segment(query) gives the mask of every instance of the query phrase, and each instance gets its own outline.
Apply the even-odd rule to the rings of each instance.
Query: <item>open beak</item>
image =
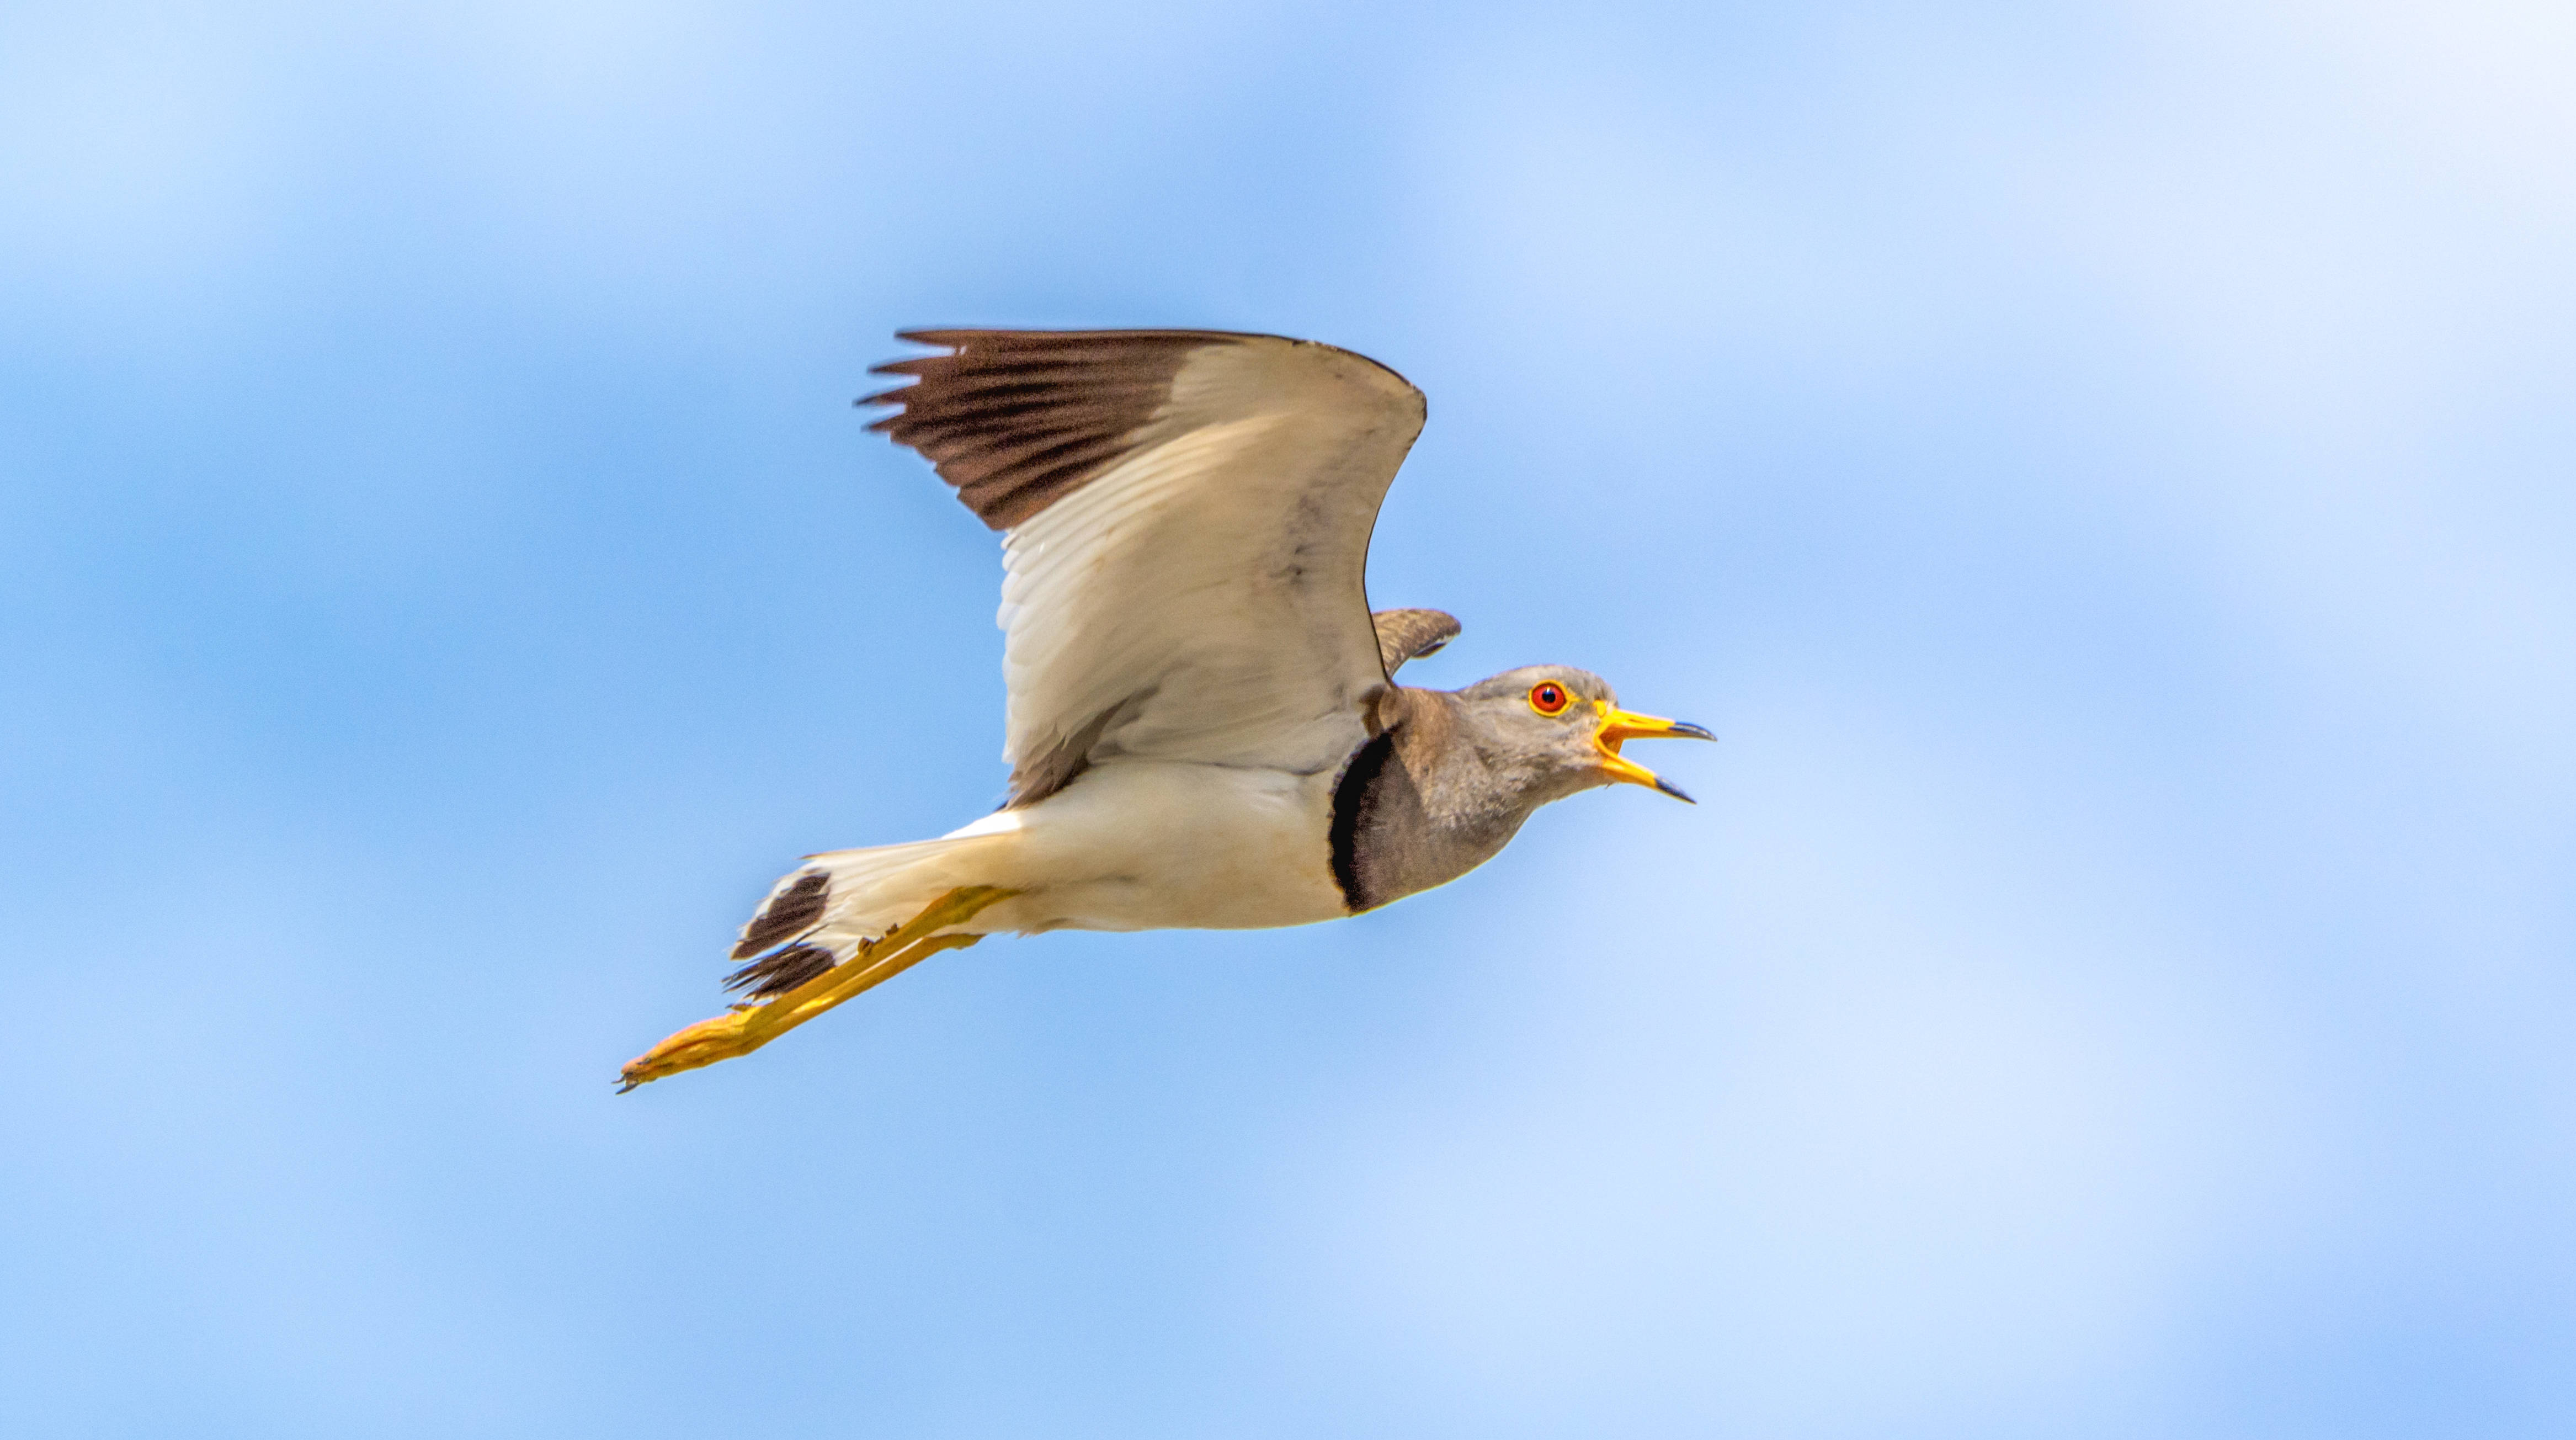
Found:
[[[1685,738],[1712,740],[1716,737],[1699,725],[1628,712],[1604,705],[1602,722],[1594,737],[1601,769],[1615,780],[1650,787],[1686,803],[1695,803],[1684,791],[1619,753],[1623,741],[1635,738]]]

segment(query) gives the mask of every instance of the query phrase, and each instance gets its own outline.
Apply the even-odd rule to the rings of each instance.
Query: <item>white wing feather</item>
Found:
[[[909,336],[950,350],[877,367],[918,381],[870,399],[901,408],[874,426],[928,456],[973,512],[1006,535],[1003,604],[1008,690],[1006,757],[1014,766],[1014,803],[1040,799],[1089,765],[1135,756],[1314,773],[1340,763],[1365,739],[1364,701],[1391,673],[1365,603],[1365,556],[1380,501],[1425,418],[1421,394],[1392,371],[1344,350],[1276,337],[1176,331],[1059,332],[909,331]]]
[[[1328,347],[1267,338],[1199,349],[1184,363],[1144,442],[1110,469],[1007,533],[1001,626],[1006,631],[1007,760],[1021,766],[1099,726],[1085,753],[1092,763],[1135,755],[1312,772],[1341,762],[1366,736],[1358,702],[1386,680],[1364,593],[1366,549],[1380,501],[1424,419],[1420,392],[1371,361]]]

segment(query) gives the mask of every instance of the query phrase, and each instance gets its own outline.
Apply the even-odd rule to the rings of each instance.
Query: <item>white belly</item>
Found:
[[[954,837],[990,836],[988,845],[975,847],[982,881],[1023,892],[979,916],[974,930],[1035,932],[1054,929],[1259,928],[1312,923],[1348,913],[1329,868],[1332,776],[1172,762],[1120,760],[1099,765],[1035,807],[1000,812],[954,832]]]

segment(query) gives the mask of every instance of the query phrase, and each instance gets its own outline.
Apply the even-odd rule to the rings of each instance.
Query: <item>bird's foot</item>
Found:
[[[771,1040],[940,951],[964,948],[983,938],[975,933],[937,934],[943,928],[961,923],[1019,892],[990,886],[967,886],[948,891],[905,925],[863,948],[849,960],[764,1003],[737,1008],[674,1033],[622,1069],[620,1093],[660,1078],[753,1052]]]

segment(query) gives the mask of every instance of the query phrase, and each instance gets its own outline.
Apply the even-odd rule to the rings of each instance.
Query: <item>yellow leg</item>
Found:
[[[937,952],[971,946],[983,937],[978,934],[933,934],[948,926],[958,924],[1019,892],[988,886],[968,886],[948,891],[911,921],[860,950],[855,956],[774,999],[685,1027],[623,1067],[621,1093],[660,1078],[748,1053]]]

